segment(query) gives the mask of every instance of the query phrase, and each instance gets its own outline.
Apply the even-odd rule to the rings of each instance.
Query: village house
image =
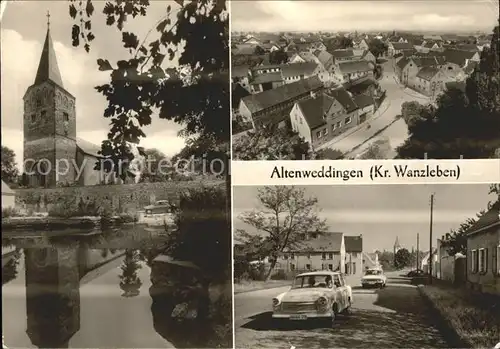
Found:
[[[373,253],[363,252],[362,257],[363,272],[367,269],[374,268],[378,268],[380,267],[380,263],[378,257],[378,253],[374,252]]]
[[[468,253],[467,260],[467,283],[469,287],[484,293],[488,293],[500,295],[500,198],[469,230],[467,236],[467,249]]]
[[[320,68],[317,74],[319,78],[325,85],[329,85],[333,81],[335,68],[334,64],[334,60],[332,55],[326,51],[322,50],[316,50],[313,52],[304,52],[296,53],[290,58],[289,63],[304,63],[308,62],[317,64]]]
[[[307,62],[303,63],[297,63],[274,65],[264,65],[255,67],[250,70],[250,76],[251,93],[257,93],[276,88],[283,85],[295,82],[302,79],[306,79],[312,76],[321,76],[323,72],[322,67],[315,63],[311,62]]]
[[[287,42],[283,36],[275,34],[267,33],[260,33],[256,34],[248,35],[244,43],[249,44],[255,45],[264,46],[270,50],[274,45],[278,48],[285,46]]]
[[[346,255],[345,264],[345,273],[349,275],[362,276],[363,274],[363,235],[357,236],[344,236],[345,244],[345,251]]]
[[[356,42],[354,45],[354,47],[358,49],[367,50],[369,49],[369,44],[368,46],[367,40],[363,39],[360,39],[362,40]]]
[[[359,108],[344,87],[332,89],[295,103],[290,113],[290,120],[291,128],[301,136],[308,143],[311,149],[315,149],[346,130],[359,124]]]
[[[431,41],[426,41],[426,42],[419,46],[414,46],[415,49],[419,52],[424,53],[428,53],[432,51],[441,51],[443,50],[443,46],[440,43]]]
[[[354,61],[344,62],[338,63],[338,68],[335,73],[336,79],[338,83],[342,84],[346,87],[353,85],[362,81],[369,78],[373,78],[373,66],[369,62],[362,60]]]
[[[243,87],[243,88],[249,92],[252,92],[249,80],[250,67],[247,65],[240,65],[232,67],[231,74],[232,84],[238,84]]]
[[[392,43],[408,43],[408,40],[405,38],[401,36],[392,36],[388,38],[386,42],[387,44]]]
[[[326,232],[321,234],[312,232],[304,235],[304,242],[301,248],[287,250],[278,258],[279,268],[288,272],[302,272],[318,270],[328,270],[345,272],[346,251],[345,246],[344,233],[336,232]]]
[[[424,67],[417,72],[416,78],[415,85],[411,87],[422,94],[429,97],[434,98],[441,94],[445,87],[444,82],[445,77],[440,68],[431,66],[429,67]]]
[[[295,102],[308,98],[313,94],[319,92],[325,87],[317,76],[314,76],[309,78],[300,80],[289,84],[285,84],[274,89],[268,90],[242,98],[239,105],[239,112],[244,121],[251,123],[254,129],[258,129],[266,125],[279,125],[284,126],[284,121],[289,119],[290,110],[294,107]]]
[[[404,57],[396,63],[396,74],[401,83],[406,86],[413,88],[417,86],[417,75],[420,70],[425,67],[435,67],[439,68],[445,64],[445,61],[443,57],[435,56],[412,56],[410,57]]]
[[[1,203],[2,201],[2,209],[10,208],[14,208],[15,206],[15,193],[2,179],[2,187],[1,192],[2,198]]]
[[[398,54],[402,54],[405,50],[413,50],[414,48],[415,47],[411,44],[406,42],[388,42],[387,45],[388,45],[388,49],[387,53],[389,57],[392,57]]]

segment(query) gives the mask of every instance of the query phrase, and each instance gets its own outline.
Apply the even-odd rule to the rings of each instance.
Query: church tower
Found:
[[[25,171],[29,176],[31,186],[54,187],[59,183],[72,183],[76,177],[75,165],[76,161],[76,119],[75,98],[64,88],[50,32],[50,22],[48,21],[46,35],[34,82],[27,90],[23,98],[24,106],[24,155]]]
[[[394,256],[401,248],[401,246],[399,242],[399,238],[397,236],[394,244]]]

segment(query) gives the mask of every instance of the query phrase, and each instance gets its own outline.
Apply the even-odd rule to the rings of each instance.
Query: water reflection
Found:
[[[185,324],[174,328],[171,321],[155,318],[158,313],[169,315],[175,302],[172,298],[173,292],[148,292],[160,280],[175,280],[178,275],[176,290],[182,289],[179,285],[191,282],[183,277],[188,274],[180,272],[174,276],[160,267],[151,272],[154,259],[162,252],[165,239],[164,230],[153,231],[143,229],[137,225],[131,228],[109,231],[82,231],[39,233],[33,232],[19,232],[3,234],[2,245],[15,246],[14,253],[2,257],[3,286],[2,294],[5,344],[12,347],[64,348],[73,347],[119,347],[123,348],[182,347],[202,347],[202,324],[197,325],[200,331],[200,337],[191,335],[193,327]],[[167,307],[165,299],[169,299]]]

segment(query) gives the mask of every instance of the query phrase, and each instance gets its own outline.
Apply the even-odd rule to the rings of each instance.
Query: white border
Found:
[[[232,186],[292,185],[349,185],[380,184],[473,184],[500,183],[500,159],[485,159],[465,160],[460,160],[379,160],[375,161],[365,160],[337,160],[333,161],[323,160],[316,161],[300,160],[272,161],[233,161],[231,165],[232,178]],[[404,168],[414,170],[418,177],[399,176],[396,169]],[[347,179],[341,177],[346,171],[349,175]],[[292,174],[285,177],[285,170]],[[386,177],[379,175],[387,173]],[[334,176],[328,174],[333,172]],[[441,175],[437,172],[441,170]],[[443,175],[448,172],[448,176]]]

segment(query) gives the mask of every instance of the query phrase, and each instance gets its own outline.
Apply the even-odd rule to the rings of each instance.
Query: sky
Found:
[[[349,30],[366,31],[419,30],[432,31],[480,30],[490,33],[498,21],[498,0],[437,0],[361,1],[352,0],[348,1],[281,1],[232,1],[231,6],[231,31],[257,31],[264,32],[297,31],[311,32],[318,31],[340,31]]]
[[[318,198],[319,216],[326,219],[327,229],[332,232],[342,232],[346,235],[355,236],[363,234],[364,251],[385,250],[392,251],[396,237],[404,249],[416,248],[417,232],[420,236],[419,249],[424,250],[429,249],[430,227],[430,194],[435,193],[433,216],[433,246],[435,247],[436,239],[453,229],[458,228],[461,223],[487,207],[488,202],[496,198],[488,193],[490,185],[451,184],[441,185],[373,185],[313,186],[296,187],[305,190],[306,196]],[[248,232],[258,234],[254,228],[242,222],[240,217],[242,213],[260,209],[257,194],[259,187],[239,186],[233,188],[233,230],[244,229]]]
[[[105,139],[109,129],[109,120],[102,116],[107,104],[105,98],[95,90],[94,86],[109,82],[109,72],[98,72],[97,58],[104,58],[113,63],[121,59],[128,59],[129,54],[121,45],[121,33],[114,27],[105,26],[105,17],[102,13],[104,1],[94,2],[95,10],[93,17],[93,31],[96,38],[92,43],[90,53],[85,52],[84,47],[73,48],[71,42],[71,34],[72,20],[69,15],[68,1],[14,1],[8,3],[3,13],[1,24],[1,92],[2,96],[1,111],[1,126],[2,145],[10,148],[15,151],[18,166],[22,164],[23,142],[23,103],[22,98],[26,90],[34,81],[47,29],[47,20],[46,13],[50,10],[50,29],[64,86],[71,93],[76,97],[77,127],[77,136],[99,145]],[[177,136],[180,126],[172,122],[153,117],[153,124],[143,129],[147,136],[139,145],[149,148],[157,148],[168,156],[175,155],[185,144],[183,139]],[[175,2],[156,1],[152,1],[146,17],[130,18],[125,25],[124,31],[132,31],[142,39],[147,33],[165,13],[168,4],[172,4],[172,12],[179,8]],[[156,31],[152,31],[150,38],[155,38]]]

